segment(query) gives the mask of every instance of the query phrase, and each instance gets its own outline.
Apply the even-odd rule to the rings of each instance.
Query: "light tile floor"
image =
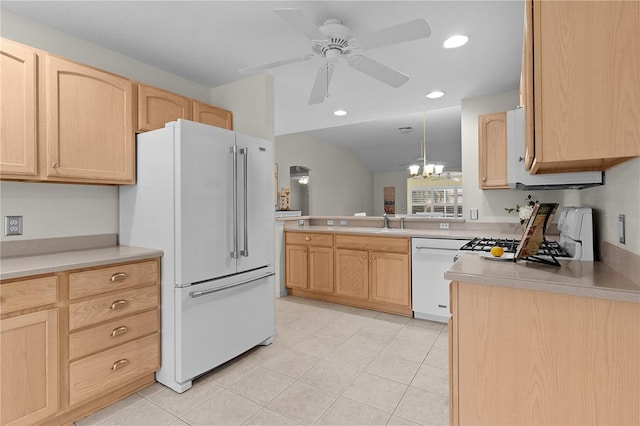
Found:
[[[276,300],[276,318],[278,333],[272,345],[258,347],[198,378],[187,392],[179,394],[157,383],[76,423],[80,426],[93,425],[297,425],[448,425],[448,345],[447,326],[443,324],[289,296]]]

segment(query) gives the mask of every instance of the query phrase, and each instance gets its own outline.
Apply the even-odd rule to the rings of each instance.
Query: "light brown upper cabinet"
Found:
[[[1,82],[0,87],[1,94],[0,99],[2,115],[0,122],[0,176],[9,178],[18,176],[22,179],[37,179],[37,100],[36,96],[37,60],[36,51],[30,47],[2,39],[0,47],[0,78]]]
[[[552,1],[528,0],[526,10],[527,33],[525,37],[522,95],[527,113],[527,158],[531,165],[531,173],[539,173],[603,170],[640,155],[640,49],[640,1],[598,2]]]
[[[506,112],[500,112],[478,116],[478,150],[479,172],[479,187],[482,189],[508,189],[507,166],[506,116]]]
[[[50,55],[46,55],[45,71],[46,75],[45,92],[45,112],[46,116],[44,166],[45,180],[55,181],[122,184],[135,182],[135,158],[133,112],[133,83],[128,79],[93,68]]]
[[[232,122],[232,112],[210,105],[196,101],[192,101],[193,120],[202,123],[231,130],[233,129]]]
[[[191,102],[188,98],[160,89],[138,83],[138,131],[143,132],[163,128],[167,122],[175,121],[180,118],[184,119],[191,120]]]

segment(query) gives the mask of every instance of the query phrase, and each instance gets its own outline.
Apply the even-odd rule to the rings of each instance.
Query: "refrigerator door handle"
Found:
[[[233,236],[232,240],[233,248],[230,254],[231,258],[238,258],[238,246],[237,223],[237,184],[238,186],[237,177],[237,149],[235,145],[229,149],[233,156],[233,198],[232,202],[233,212],[232,214],[233,218]]]
[[[248,238],[248,147],[240,148],[240,154],[243,155],[243,167],[244,165],[243,173],[244,183],[243,181],[244,210],[244,214],[243,218],[244,224],[244,249],[240,251],[240,254],[245,257],[249,257],[248,243],[249,245]]]
[[[195,298],[219,292],[225,290],[237,287],[251,283],[275,275],[274,271],[255,278],[253,278],[243,281],[208,290],[190,292],[189,295],[190,297]]]

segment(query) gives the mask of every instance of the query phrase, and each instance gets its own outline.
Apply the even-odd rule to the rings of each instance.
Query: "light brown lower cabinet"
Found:
[[[0,425],[67,424],[78,420],[155,382],[154,373],[160,366],[159,343],[159,258],[134,262],[3,281],[0,285]]]
[[[333,234],[294,232],[285,232],[285,267],[286,271],[285,284],[291,295],[311,298],[398,314],[408,316],[412,315],[411,300],[409,238],[364,236],[337,233]]]
[[[518,424],[541,425],[640,425],[640,331],[640,303],[635,303],[462,282],[454,282],[451,287],[452,303],[452,316],[449,333],[450,342],[451,424],[456,425],[514,425]]]

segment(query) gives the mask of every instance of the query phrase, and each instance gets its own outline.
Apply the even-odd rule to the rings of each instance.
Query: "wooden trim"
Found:
[[[404,316],[411,317],[413,313],[411,307],[396,306],[386,303],[373,302],[373,301],[340,296],[324,293],[319,293],[306,290],[289,288],[288,290],[290,295],[335,303],[390,313]]]

